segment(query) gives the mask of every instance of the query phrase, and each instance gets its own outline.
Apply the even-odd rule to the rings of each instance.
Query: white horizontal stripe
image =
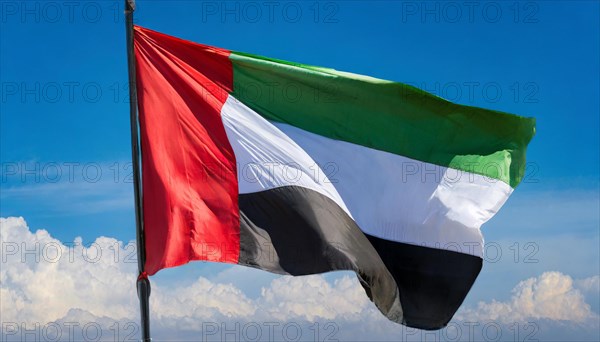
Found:
[[[298,144],[320,165],[328,164],[335,166],[328,175],[349,209],[358,225],[365,233],[389,240],[457,251],[483,257],[483,238],[479,227],[496,213],[512,192],[512,188],[503,182],[477,175],[414,160],[408,158],[346,142],[331,139],[302,130],[286,124],[273,124]]]
[[[483,257],[483,238],[479,227],[496,213],[512,192],[512,188],[504,182],[473,174],[418,161],[397,155],[346,142],[331,139],[280,123],[270,123],[230,96],[222,110],[224,123],[238,163],[238,178],[240,193],[255,192],[288,185],[301,186],[315,190],[331,198],[350,214],[365,233],[388,240],[457,251]],[[292,175],[290,170],[299,170],[299,176]]]
[[[279,129],[230,95],[224,105],[221,111],[222,118],[228,139],[235,154],[238,173],[238,185],[240,194],[257,192],[284,186],[294,185],[304,187],[318,192],[333,200],[351,216],[350,212],[335,188],[330,182],[314,160],[300,147],[291,139],[283,133]]]

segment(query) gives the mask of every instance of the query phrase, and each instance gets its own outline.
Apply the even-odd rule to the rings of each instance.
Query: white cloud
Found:
[[[576,287],[577,287],[584,292],[588,292],[594,294],[599,294],[600,292],[600,276],[596,275],[588,278],[576,280],[575,283]]]
[[[329,283],[321,276],[308,276],[298,277],[284,276],[273,281],[269,288],[264,288],[259,302],[260,306],[266,309],[270,316],[280,320],[292,318],[300,318],[311,322],[320,319],[334,320],[339,319],[358,319],[361,312],[372,308],[370,300],[366,296],[357,279],[346,276],[336,280],[333,285]]]
[[[559,272],[546,272],[536,278],[530,278],[520,282],[513,290],[513,297],[507,302],[492,301],[488,303],[480,302],[475,309],[468,309],[461,313],[463,319],[472,320],[484,320],[501,321],[506,323],[531,319],[545,319],[562,321],[583,322],[587,320],[598,320],[598,315],[591,311],[590,305],[586,303],[583,294],[575,286],[572,278]],[[583,281],[584,284],[593,283],[594,276]]]
[[[244,295],[241,290],[230,284],[223,284],[213,283],[204,278],[200,278],[190,285],[185,287],[177,287],[173,289],[162,288],[154,286],[150,304],[158,319],[175,319],[188,317],[191,318],[203,319],[212,318],[216,316],[233,317],[244,317],[252,315],[256,312],[256,307],[254,303]]]
[[[97,316],[107,315],[118,318],[122,318],[135,316],[136,302],[134,285],[136,264],[123,262],[116,263],[114,258],[127,255],[132,248],[126,249],[126,245],[112,238],[98,237],[92,245],[86,247],[82,245],[81,239],[76,239],[70,247],[51,237],[47,231],[41,230],[30,232],[23,218],[0,218],[0,237],[2,249],[2,262],[0,272],[1,310],[3,319],[18,322],[50,322],[65,316],[70,309],[75,308],[85,310]]]
[[[53,238],[44,230],[30,231],[24,218],[0,218],[0,238],[2,242],[2,265],[0,273],[1,312],[4,321],[23,322],[45,324],[65,317],[71,309],[79,309],[98,317],[104,316],[119,319],[135,319],[138,307],[135,286],[137,263],[130,256],[133,251],[133,242],[124,243],[111,238],[99,237],[89,246],[83,246],[80,237],[68,246]],[[358,314],[372,305],[356,279],[346,276],[330,284],[321,275],[300,277],[277,277],[266,287],[262,288],[260,298],[250,300],[238,287],[230,283],[217,283],[201,277],[192,283],[181,286],[162,287],[154,282],[150,301],[153,316],[158,320],[177,321],[183,324],[213,318],[241,318],[253,316],[268,319],[284,320],[288,318],[300,318],[311,322],[319,318],[334,319]]]
[[[421,340],[430,336],[388,321],[368,299],[356,278],[346,273],[332,282],[319,275],[296,277],[282,276],[267,281],[254,299],[242,290],[253,278],[246,268],[234,267],[214,276],[211,280],[201,277],[181,285],[165,285],[153,280],[151,300],[151,319],[155,338],[186,340],[211,339],[238,339],[253,328],[260,327],[261,340],[282,339],[300,329],[304,341],[329,337],[341,340]],[[114,334],[119,333],[119,340],[138,334],[138,301],[134,285],[137,266],[134,257],[132,242],[124,243],[111,238],[99,237],[89,246],[82,246],[80,238],[68,245],[55,239],[45,230],[31,231],[23,218],[0,218],[0,239],[2,247],[2,263],[0,269],[0,311],[3,326],[0,334],[18,340],[23,336],[7,328],[6,324],[47,327],[53,324],[77,324],[78,332],[64,333],[62,338],[88,334],[89,340],[94,340],[96,326],[103,328],[103,337],[115,341]],[[538,277],[522,281],[513,289],[513,297],[506,302],[492,301],[462,310],[456,318],[452,329],[435,332],[438,340],[454,334],[457,326],[462,330],[460,340],[469,337],[471,327],[462,323],[475,320],[479,322],[493,321],[503,324],[504,336],[512,336],[513,331],[510,322],[538,320],[553,322],[543,326],[535,337],[543,339],[579,333],[578,339],[596,340],[598,328],[598,316],[584,300],[584,294],[598,292],[598,276],[574,281],[569,276],[556,272],[547,272]],[[557,320],[569,326],[561,326],[562,335],[558,335],[552,330]],[[476,336],[483,336],[488,330],[481,330]],[[276,324],[273,332],[268,324]],[[43,339],[43,328],[38,335]]]

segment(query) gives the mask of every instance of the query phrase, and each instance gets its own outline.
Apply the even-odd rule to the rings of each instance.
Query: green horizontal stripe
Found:
[[[267,119],[289,124],[320,135],[404,156],[421,161],[482,175],[505,182],[515,188],[524,176],[526,146],[535,133],[535,119],[479,108],[455,104],[408,85],[319,67],[310,66],[235,52],[229,57],[233,64],[234,86],[233,95],[245,104]]]

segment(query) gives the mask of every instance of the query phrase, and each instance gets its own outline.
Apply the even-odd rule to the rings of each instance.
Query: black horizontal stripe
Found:
[[[239,195],[240,221],[240,253],[239,264],[253,267],[280,274],[301,275],[314,274],[337,270],[351,270],[356,272],[360,282],[369,297],[390,320],[410,326],[425,329],[437,329],[445,326],[463,301],[481,268],[481,259],[470,255],[394,242],[365,235],[350,216],[331,199],[313,190],[295,186],[287,186],[259,192]]]
[[[377,251],[396,281],[399,289],[400,299],[404,313],[404,320],[408,326],[424,329],[435,329],[446,326],[462,303],[482,268],[482,259],[472,255],[445,250],[395,242],[367,235],[368,238]]]

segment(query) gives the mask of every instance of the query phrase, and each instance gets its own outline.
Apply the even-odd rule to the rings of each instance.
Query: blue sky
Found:
[[[599,275],[599,131],[600,95],[599,5],[596,1],[492,2],[477,3],[424,1],[262,2],[138,1],[135,22],[148,28],[209,45],[373,76],[411,84],[453,101],[537,118],[537,133],[529,147],[527,175],[500,213],[482,228],[487,241],[499,244],[502,257],[486,261],[483,271],[466,303],[509,299],[512,287],[523,279],[540,276],[545,271],[557,271],[578,280]],[[2,2],[0,40],[2,190],[0,206],[0,217],[23,216],[31,230],[44,229],[65,244],[80,236],[87,245],[103,235],[127,242],[135,237],[130,160],[130,148],[124,27],[121,1],[77,2],[7,2]],[[199,275],[218,280],[231,266],[201,263],[166,271],[156,276],[157,284],[191,284]],[[267,286],[276,276],[252,271],[252,284],[233,278],[248,296],[259,296],[261,286]],[[598,313],[598,293],[587,298],[594,312]],[[341,276],[332,273],[325,278],[333,282]]]

